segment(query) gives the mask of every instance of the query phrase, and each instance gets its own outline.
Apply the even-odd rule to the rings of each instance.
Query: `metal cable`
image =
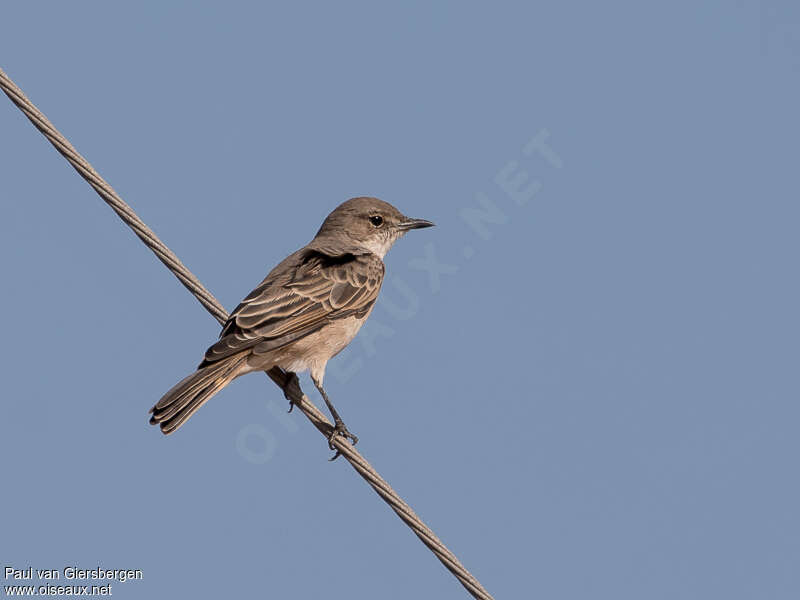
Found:
[[[222,325],[228,318],[228,312],[177,257],[135,213],[24,94],[0,68],[0,88],[117,214],[158,258]],[[337,436],[333,442],[339,452],[371,486],[459,581],[473,597],[482,600],[491,600],[492,597],[408,505],[345,438]],[[329,420],[308,398],[298,386],[290,386],[288,375],[278,367],[266,373],[284,392],[327,439],[332,426]]]

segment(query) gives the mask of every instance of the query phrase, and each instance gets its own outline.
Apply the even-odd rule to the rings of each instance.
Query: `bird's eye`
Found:
[[[384,222],[383,218],[379,215],[374,215],[369,217],[369,219],[372,225],[376,227],[380,227],[383,223]]]

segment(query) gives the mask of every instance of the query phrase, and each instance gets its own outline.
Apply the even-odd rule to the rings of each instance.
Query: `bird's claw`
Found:
[[[354,446],[358,443],[358,437],[350,432],[341,420],[337,420],[328,438],[328,444],[330,449],[336,451],[336,454],[328,460],[332,461],[338,458],[342,454],[336,447],[333,442],[336,436],[340,436],[350,440]]]
[[[289,404],[289,408],[287,412],[291,413],[294,407],[299,403],[294,400],[294,398],[302,398],[302,391],[300,387],[299,379],[294,372],[288,374],[288,379],[283,389],[284,395]]]

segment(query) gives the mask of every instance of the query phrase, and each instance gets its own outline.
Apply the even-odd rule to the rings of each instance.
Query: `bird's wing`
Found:
[[[219,341],[207,350],[203,364],[208,364],[257,345],[259,352],[273,350],[311,334],[334,320],[351,316],[362,317],[368,313],[377,298],[384,275],[383,261],[373,253],[331,256],[312,250],[303,255],[290,276],[282,282],[269,276],[234,310],[222,331]]]

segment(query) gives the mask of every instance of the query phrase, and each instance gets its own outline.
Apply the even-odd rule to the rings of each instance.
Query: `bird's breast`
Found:
[[[369,313],[362,318],[358,318],[354,316],[336,320],[332,322],[317,333],[319,337],[318,343],[330,352],[329,358],[341,352],[354,338],[368,317]]]
[[[307,369],[315,370],[324,367],[328,360],[343,350],[354,338],[368,317],[372,309],[364,317],[358,318],[353,316],[334,320],[318,331],[296,341],[276,351],[273,357],[273,363],[291,372],[301,372]]]

